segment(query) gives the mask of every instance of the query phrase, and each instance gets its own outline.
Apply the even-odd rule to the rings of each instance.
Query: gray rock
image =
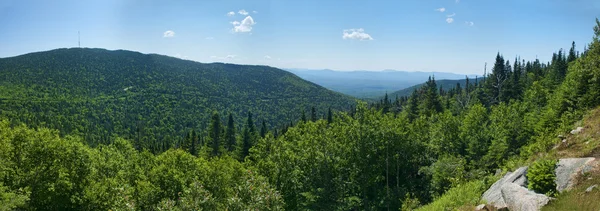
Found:
[[[570,133],[574,135],[578,134],[583,131],[584,128],[582,127],[577,127],[576,129],[571,131]]]
[[[598,185],[593,185],[589,187],[584,191],[587,193],[591,192],[593,189],[597,188]]]
[[[477,211],[482,211],[486,210],[487,211],[487,207],[486,209],[485,204],[481,204],[479,205],[474,209]]]
[[[556,176],[555,184],[556,182],[556,188],[558,192],[562,192],[565,190],[570,190],[575,184],[575,180],[579,174],[583,174],[593,169],[593,168],[596,163],[595,158],[592,157],[588,158],[570,158],[560,159],[555,170]]]
[[[526,186],[527,182],[526,175],[528,167],[524,166],[526,167],[521,167],[513,172],[508,172],[504,177],[497,181],[482,195],[482,199],[486,201],[486,203],[493,206],[497,209],[505,208],[507,207],[502,195],[501,188],[504,184],[513,183],[519,186]]]
[[[502,186],[501,190],[502,196],[509,210],[514,211],[535,211],[539,210],[552,199],[545,195],[536,193],[516,184],[512,183],[507,183]]]

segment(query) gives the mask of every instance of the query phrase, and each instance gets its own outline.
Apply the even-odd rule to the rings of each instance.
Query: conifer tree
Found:
[[[266,135],[268,130],[266,124],[266,123],[263,119],[261,128],[260,133],[260,137],[264,138]]]
[[[211,140],[212,146],[212,156],[217,156],[220,154],[221,140],[221,133],[222,129],[220,118],[218,112],[214,111],[211,118],[211,122],[209,127],[210,129],[210,133],[209,135]]]
[[[567,60],[567,64],[569,64],[577,59],[577,54],[575,49],[576,45],[575,47],[575,43],[573,40],[572,44]]]
[[[240,157],[241,160],[244,160],[245,157],[249,155],[249,150],[253,145],[255,142],[256,131],[254,123],[252,117],[252,113],[248,111],[248,115],[247,119],[246,124],[244,127],[242,137],[242,145],[241,149],[242,149]]]
[[[230,113],[228,117],[227,129],[226,132],[225,137],[227,144],[227,150],[230,152],[234,151],[237,144],[236,136],[236,132],[235,123],[232,114]]]
[[[301,117],[301,122],[306,122],[307,120],[306,115],[304,110],[302,110]]]
[[[311,121],[316,122],[317,120],[317,116],[315,107],[311,107]]]
[[[333,121],[333,118],[331,108],[328,108],[327,121],[330,125]]]

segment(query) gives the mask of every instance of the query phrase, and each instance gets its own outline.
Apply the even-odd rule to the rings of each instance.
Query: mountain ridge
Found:
[[[308,111],[313,106],[323,116],[329,107],[335,110],[343,110],[356,103],[354,98],[328,90],[317,84],[304,80],[293,74],[277,68],[259,65],[243,65],[219,63],[204,63],[156,54],[144,54],[139,52],[123,50],[110,50],[95,48],[62,48],[48,51],[36,52],[0,59],[0,100],[1,116],[36,127],[44,125],[59,129],[62,134],[79,134],[83,136],[93,135],[88,140],[104,140],[115,134],[125,137],[135,137],[136,130],[144,129],[155,137],[147,137],[150,142],[170,139],[179,140],[191,129],[200,130],[206,128],[209,115],[213,111],[218,111],[223,117],[232,112],[236,122],[241,123],[248,112],[252,112],[258,121],[264,121],[272,128],[298,119],[302,110]],[[78,124],[89,126],[84,128],[77,128]],[[57,115],[65,119],[57,121]]]

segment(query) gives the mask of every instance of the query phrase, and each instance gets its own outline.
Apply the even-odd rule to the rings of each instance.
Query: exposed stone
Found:
[[[593,185],[589,187],[584,191],[587,193],[591,192],[593,189],[597,188],[598,185]]]
[[[556,176],[555,184],[556,182],[556,188],[558,192],[562,192],[565,190],[570,190],[575,184],[576,177],[580,174],[584,174],[590,171],[594,168],[595,162],[595,158],[592,157],[588,158],[570,158],[560,159],[555,170]]]
[[[583,131],[584,128],[582,127],[577,127],[576,129],[571,131],[570,133],[574,135],[578,134]]]
[[[503,185],[509,183],[513,183],[519,186],[526,186],[527,181],[526,176],[527,171],[528,167],[524,166],[526,167],[521,167],[513,172],[508,172],[504,177],[497,181],[482,195],[482,199],[488,204],[493,206],[497,209],[505,208],[507,207],[502,195],[501,189]]]
[[[514,183],[507,183],[502,186],[501,190],[502,196],[509,210],[514,211],[538,211],[552,199],[545,195],[536,193]]]
[[[481,204],[479,205],[474,209],[477,211],[489,211],[486,207],[486,205],[485,204]]]

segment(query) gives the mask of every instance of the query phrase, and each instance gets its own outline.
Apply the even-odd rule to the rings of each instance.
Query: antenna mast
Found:
[[[485,62],[484,69],[484,76],[483,74],[484,79],[485,79],[487,72],[487,62]]]

